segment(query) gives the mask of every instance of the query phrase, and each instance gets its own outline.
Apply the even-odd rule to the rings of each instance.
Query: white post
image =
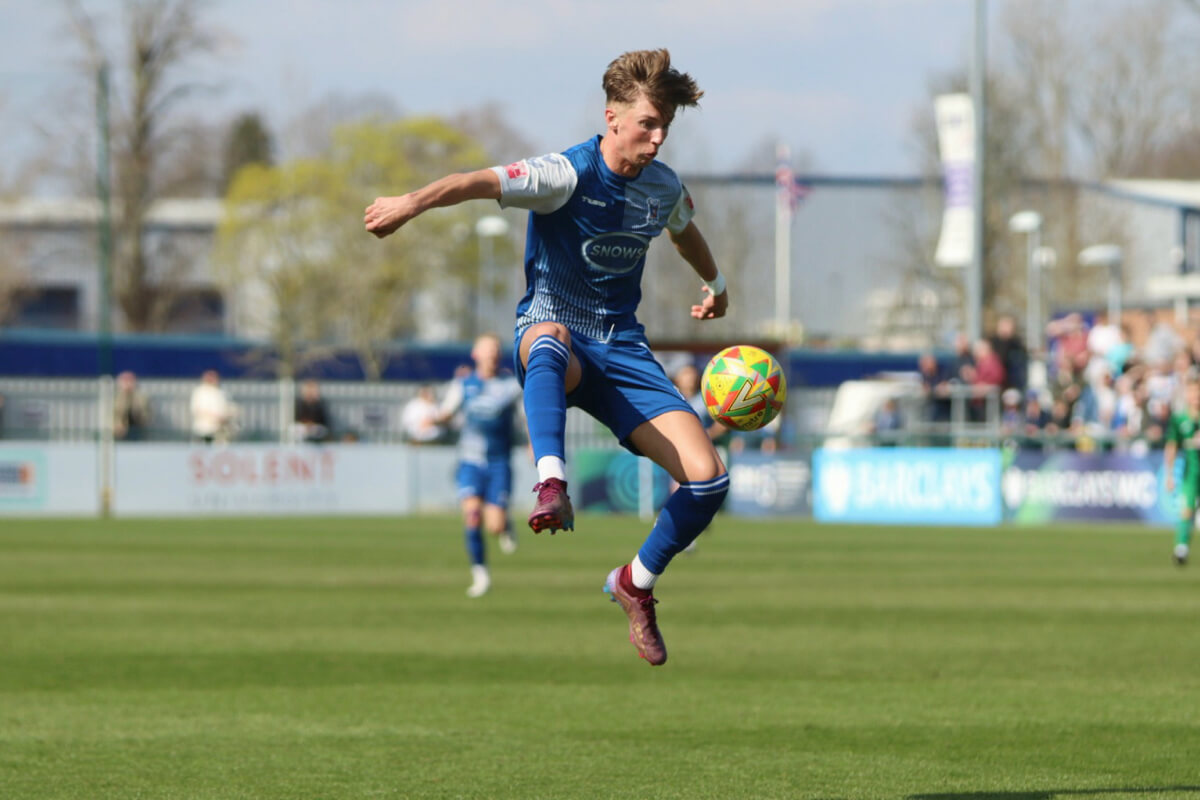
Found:
[[[986,149],[987,111],[986,80],[987,74],[987,0],[974,0],[974,44],[969,78],[974,106],[974,135],[975,139],[972,188],[972,201],[974,230],[972,258],[965,275],[966,331],[972,342],[979,339],[982,332],[982,289],[985,252],[985,231],[986,198],[985,189],[987,154]]]
[[[1122,285],[1121,264],[1119,260],[1109,265],[1108,300],[1108,324],[1120,327],[1122,306]]]
[[[653,463],[647,458],[638,458],[638,475],[639,481],[638,498],[639,518],[643,520],[650,520],[654,517],[653,498]]]
[[[1101,244],[1085,248],[1079,255],[1079,262],[1085,266],[1105,267],[1108,271],[1107,302],[1108,324],[1120,326],[1122,295],[1122,250],[1119,246],[1110,244]]]
[[[474,290],[475,300],[475,307],[471,309],[471,315],[474,320],[472,335],[478,334],[491,327],[491,322],[484,323],[482,309],[491,308],[488,300],[484,298],[484,289],[494,271],[494,240],[508,235],[510,228],[508,221],[500,215],[491,215],[480,218],[475,225],[475,233],[480,239],[480,265]]]
[[[790,188],[781,186],[781,180],[785,177],[789,181],[795,181],[790,169],[790,149],[781,143],[777,148],[778,170],[786,170],[786,176],[781,176],[777,173],[775,215],[775,322],[778,336],[785,339],[790,328],[791,310],[790,306],[791,284],[791,230],[792,214]]]
[[[284,377],[278,380],[278,410],[279,442],[283,444],[294,443],[295,380],[290,377]]]
[[[100,512],[103,517],[111,516],[115,468],[114,397],[114,379],[110,374],[100,375],[98,382],[98,417],[97,421],[98,441],[98,469]]]

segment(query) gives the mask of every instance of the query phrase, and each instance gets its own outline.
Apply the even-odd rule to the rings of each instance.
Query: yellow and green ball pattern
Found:
[[[708,411],[715,420],[729,427],[744,431],[757,430],[772,421],[782,408],[786,398],[786,383],[780,364],[771,354],[755,346],[741,345],[725,348],[713,357],[704,370],[701,385],[704,401]]]

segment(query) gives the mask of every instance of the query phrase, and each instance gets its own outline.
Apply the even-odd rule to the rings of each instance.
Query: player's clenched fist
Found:
[[[407,195],[395,197],[378,197],[365,211],[364,221],[366,230],[380,238],[384,237],[394,232],[415,215]]]

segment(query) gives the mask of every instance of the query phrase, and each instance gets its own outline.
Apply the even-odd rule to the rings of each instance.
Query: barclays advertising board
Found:
[[[879,449],[817,450],[813,459],[813,507],[815,519],[831,522],[856,522],[898,524],[994,525],[1002,520],[1003,510],[1000,489],[1001,454],[995,449],[883,448]]]
[[[1056,452],[1020,451],[1009,455],[1004,470],[1001,487],[1007,519],[1018,523],[1041,524],[1058,520],[1099,520],[1143,522],[1152,525],[1169,525],[1178,518],[1178,498],[1165,492],[1162,455],[1159,450],[1144,454],[1124,453],[1084,453],[1065,450]],[[1181,470],[1183,458],[1176,460],[1176,467]],[[1183,481],[1181,472],[1177,477],[1177,486]]]

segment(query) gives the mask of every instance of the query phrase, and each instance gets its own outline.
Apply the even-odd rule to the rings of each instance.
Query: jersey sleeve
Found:
[[[501,185],[501,197],[499,203],[502,208],[516,207],[543,214],[551,213],[565,205],[574,191],[578,181],[578,176],[572,163],[563,155],[555,153],[531,158],[509,164],[492,168],[499,178]]]
[[[693,201],[685,185],[680,184],[680,196],[672,210],[665,227],[672,233],[677,234],[684,230],[694,217],[695,213]]]
[[[460,380],[455,380],[450,383],[446,394],[439,407],[439,413],[446,415],[453,415],[459,410],[462,404],[464,395],[462,381]]]

